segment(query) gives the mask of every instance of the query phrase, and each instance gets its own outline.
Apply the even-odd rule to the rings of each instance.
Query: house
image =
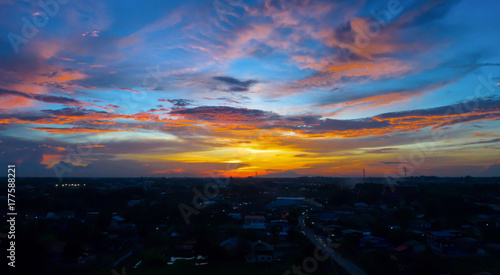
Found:
[[[244,221],[246,225],[251,224],[265,223],[265,217],[261,215],[247,215],[249,216],[245,216],[245,217]]]
[[[100,215],[100,212],[86,212],[86,219],[93,219]]]
[[[252,243],[251,244],[252,253],[249,255],[245,256],[246,261],[249,262],[273,262],[274,258],[274,246],[266,243],[259,240],[259,241]]]
[[[361,237],[358,243],[358,246],[362,248],[387,248],[391,246],[391,244],[385,239],[380,237],[370,236],[364,236],[362,237]]]
[[[197,243],[196,240],[185,240],[173,245],[171,253],[177,257],[192,257],[195,255],[194,252],[194,247]]]
[[[276,240],[275,239],[282,242],[286,241],[288,238],[288,232],[284,231],[279,231],[281,232],[277,232],[276,231],[277,235],[275,235],[271,232],[266,232],[266,234],[268,238],[268,240],[272,242]]]
[[[229,213],[228,216],[228,218],[231,218],[237,220],[241,220],[239,221],[243,220],[243,218],[241,214],[239,213]]]
[[[338,220],[338,215],[332,212],[323,212],[313,216],[317,219],[317,220],[325,222],[329,222]]]
[[[411,234],[413,238],[419,239],[423,241],[425,241],[426,237],[426,233],[423,231],[415,229],[409,228],[408,227],[407,232]]]
[[[182,238],[182,234],[177,232],[173,232],[169,235],[173,238]]]
[[[415,220],[410,223],[410,227],[414,229],[430,229],[432,225],[431,222],[424,220]]]
[[[232,237],[220,243],[219,246],[223,247],[226,251],[231,251],[235,249],[238,245],[238,243],[239,239],[235,237]]]
[[[426,246],[425,243],[414,240],[408,240],[410,241],[406,241],[404,244],[409,246],[411,250],[415,253],[420,253],[425,251],[426,250]]]
[[[339,241],[341,240],[343,235],[342,234],[341,229],[342,231],[343,227],[339,225],[330,225],[326,226],[323,226],[322,229],[325,234],[326,234],[327,238],[331,239],[332,240]]]
[[[345,229],[341,230],[343,236],[346,237],[348,236],[359,237],[363,236],[363,232],[361,231],[350,229]]]
[[[341,229],[343,229],[343,226],[339,225],[326,225],[322,227],[323,231],[327,233],[334,232],[340,232]]]
[[[446,253],[454,253],[457,251],[456,246],[456,239],[462,236],[461,232],[455,231],[450,230],[448,231],[432,231],[426,234],[427,243],[431,248],[439,252]]]
[[[120,226],[125,220],[125,219],[119,216],[114,216],[113,218],[112,216],[111,223],[111,227],[116,228]]]
[[[291,229],[289,222],[285,220],[272,220],[274,221],[270,221],[267,225],[267,227],[270,227],[277,226],[281,227],[281,231],[285,232]]]
[[[249,216],[245,216],[244,221],[243,229],[266,230],[265,229],[265,217],[261,215],[247,215]]]
[[[369,205],[363,202],[356,202],[358,203],[354,203],[354,207],[366,208],[370,206]]]
[[[395,225],[387,225],[387,227],[386,225],[387,229],[392,230],[401,230],[402,228],[401,226]]]
[[[250,242],[246,240],[234,237],[227,239],[219,244],[227,253],[229,255],[234,257],[235,256],[241,255],[242,252],[248,250],[246,249],[250,247]]]
[[[411,241],[407,241],[401,245],[393,249],[395,250],[395,251],[400,253],[404,252],[417,253],[421,253],[425,251],[426,249],[426,247],[424,243],[414,240],[409,240]]]

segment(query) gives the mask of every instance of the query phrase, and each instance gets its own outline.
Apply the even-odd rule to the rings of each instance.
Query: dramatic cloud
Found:
[[[252,109],[240,108],[217,106],[202,106],[200,107],[185,109],[174,110],[170,113],[173,115],[178,115],[190,119],[209,121],[228,122],[235,123],[239,121],[244,122],[253,121],[266,118],[267,116],[266,112],[259,110]]]
[[[69,105],[79,105],[82,103],[74,99],[63,97],[47,95],[35,94],[8,90],[2,89],[0,87],[0,97],[11,96],[17,96],[46,103],[51,103]]]
[[[492,35],[490,26],[500,25],[499,3],[490,1],[329,1],[280,1],[272,0],[244,1],[221,11],[210,1],[164,1],[160,3],[135,5],[133,11],[119,8],[115,2],[89,0],[63,6],[56,17],[29,39],[13,41],[11,33],[24,38],[20,17],[41,12],[38,3],[13,1],[2,7],[0,52],[0,160],[16,163],[29,175],[52,175],[53,167],[71,166],[73,176],[209,176],[213,174],[239,176],[266,175],[277,176],[318,175],[355,175],[364,167],[375,169],[369,174],[380,175],[405,161],[399,159],[423,147],[433,148],[419,172],[446,175],[499,175],[497,155],[500,121],[498,36]],[[66,158],[77,144],[93,153],[79,161]],[[86,141],[99,138],[94,144]]]
[[[215,86],[219,89],[229,92],[247,92],[251,86],[259,82],[256,80],[250,80],[242,81],[232,77],[226,76],[217,76],[212,78],[221,85],[219,85]],[[222,86],[222,88],[218,87]]]
[[[160,99],[157,101],[164,102],[168,102],[172,104],[176,107],[185,107],[191,105],[194,101],[195,100],[183,99]]]

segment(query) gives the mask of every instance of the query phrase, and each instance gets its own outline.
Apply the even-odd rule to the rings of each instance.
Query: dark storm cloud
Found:
[[[266,117],[266,112],[261,110],[241,108],[230,107],[224,106],[200,106],[200,107],[185,109],[174,110],[170,113],[176,115],[181,115],[189,118],[210,121],[236,121],[247,120],[249,121]]]
[[[368,129],[378,129],[387,127],[391,124],[386,121],[378,121],[371,118],[366,118],[364,119],[348,120],[326,119],[309,131],[310,132],[327,132],[332,130],[337,131],[359,130]]]
[[[6,138],[2,138],[0,145],[0,163],[7,164],[15,164],[17,175],[21,177],[40,176],[54,176],[53,172],[41,163],[43,159],[43,149],[40,149],[36,143],[17,139]],[[0,172],[0,175],[5,175],[7,170]]]
[[[419,117],[443,115],[465,115],[459,119],[465,120],[463,119],[473,118],[478,119],[490,117],[496,117],[499,115],[494,112],[500,110],[500,99],[496,98],[491,98],[487,99],[482,99],[470,100],[450,105],[432,108],[406,111],[398,112],[394,112],[378,115],[375,117],[382,119],[388,119],[402,117]],[[491,113],[489,114],[473,115],[465,116],[467,114],[473,112],[477,112],[486,113]],[[451,120],[450,123],[451,125],[456,120]]]
[[[185,107],[191,105],[194,101],[195,100],[183,99],[160,99],[157,101],[164,102],[168,102],[172,104],[176,107]]]
[[[256,80],[252,80],[252,79],[244,81],[232,77],[226,76],[217,76],[212,78],[214,80],[219,83],[217,84],[221,84],[226,88],[224,88],[220,90],[231,92],[245,92],[249,90],[249,88],[259,82]]]
[[[500,138],[496,138],[496,139],[485,140],[476,142],[465,143],[462,145],[470,145],[485,144],[496,143],[500,142]]]
[[[38,101],[46,103],[64,104],[67,105],[77,105],[81,104],[81,102],[77,100],[70,98],[55,96],[49,95],[35,94],[16,91],[3,89],[0,88],[0,97],[5,96],[18,96]]]

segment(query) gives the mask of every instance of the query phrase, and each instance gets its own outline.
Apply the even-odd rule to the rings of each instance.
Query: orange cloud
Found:
[[[397,102],[407,101],[421,94],[417,92],[406,91],[402,91],[404,92],[399,92],[382,95],[377,95],[340,103],[326,105],[317,107],[322,108],[335,108],[346,107],[361,104],[361,107],[356,107],[356,110],[365,110],[371,108],[375,108],[391,104]],[[338,114],[343,111],[352,109],[344,109],[342,110],[338,110],[332,113],[322,114],[325,116],[333,116]]]
[[[178,169],[162,170],[153,171],[149,174],[167,174],[180,173],[184,172],[184,169],[180,168]]]
[[[62,57],[54,56],[54,58],[66,61],[76,61],[74,59]]]
[[[128,88],[118,88],[118,89],[126,91],[129,91],[135,93],[142,93],[139,91]]]
[[[41,162],[41,164],[45,165],[49,168],[50,168],[54,167],[52,166],[58,163],[62,160],[63,160],[64,155],[52,154],[43,154],[43,158]]]
[[[375,62],[371,61],[341,63],[332,65],[327,62],[307,65],[306,67],[314,69],[319,72],[300,80],[293,84],[292,83],[292,88],[296,89],[310,87],[318,87],[335,85],[339,85],[342,79],[347,78],[354,78],[368,77],[375,80],[384,77],[392,77],[400,75],[410,70],[410,67],[400,62],[389,59],[383,59]]]
[[[57,73],[55,76],[41,76],[35,77],[34,81],[39,83],[52,82],[66,82],[74,80],[80,80],[86,78],[86,75],[83,74],[78,72],[62,71]]]
[[[82,148],[104,148],[107,146],[101,145],[87,145],[85,146],[80,147]]]
[[[47,132],[48,133],[58,133],[67,134],[86,133],[104,133],[115,132],[132,131],[136,131],[133,129],[100,129],[80,128],[74,127],[72,128],[28,128],[28,129]]]

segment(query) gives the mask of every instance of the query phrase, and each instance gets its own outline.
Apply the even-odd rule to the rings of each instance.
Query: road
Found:
[[[304,232],[306,237],[315,245],[321,249],[321,250],[335,261],[349,273],[355,275],[367,275],[364,271],[356,265],[348,260],[342,257],[339,253],[335,251],[331,248],[326,245],[326,241],[322,237],[315,234],[313,230],[308,228],[305,224],[305,215],[300,216],[298,221],[300,229]]]

